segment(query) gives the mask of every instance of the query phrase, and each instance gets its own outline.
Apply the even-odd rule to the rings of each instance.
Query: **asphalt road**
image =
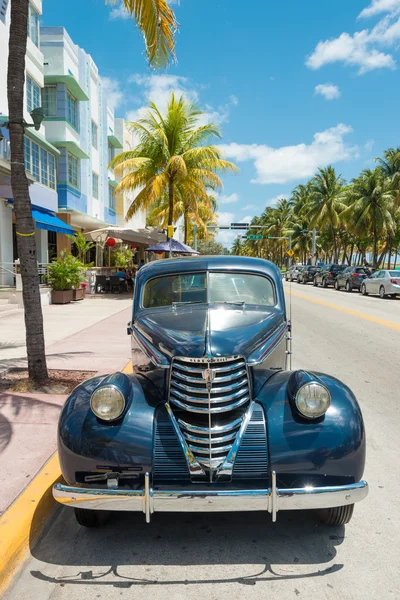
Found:
[[[359,398],[367,427],[368,447],[366,478],[370,484],[370,496],[356,507],[352,522],[344,529],[319,525],[310,513],[279,513],[277,523],[272,524],[268,514],[181,515],[156,515],[148,526],[139,514],[115,515],[102,530],[85,530],[76,525],[71,511],[59,508],[50,528],[23,567],[20,576],[4,598],[16,600],[127,598],[161,600],[199,599],[220,600],[278,598],[282,600],[300,598],[354,600],[400,598],[399,542],[400,538],[399,499],[400,464],[399,455],[399,393],[400,300],[385,300],[292,284],[292,317],[294,328],[294,366],[329,372],[350,385]]]

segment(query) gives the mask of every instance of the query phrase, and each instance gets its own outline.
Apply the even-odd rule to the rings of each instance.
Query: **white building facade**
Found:
[[[60,151],[45,139],[45,129],[43,125],[38,132],[33,128],[26,128],[25,149],[25,163],[28,178],[31,184],[29,189],[36,225],[37,261],[46,264],[49,260],[49,252],[56,240],[56,233],[64,228],[61,222],[55,222],[54,217],[58,210],[58,199],[56,187],[56,166]],[[12,264],[16,257],[16,245],[10,172],[9,130],[1,124],[8,122],[7,82],[8,45],[10,22],[10,0],[0,0],[0,285],[11,285],[13,281]],[[28,37],[27,41],[25,94],[24,111],[23,117],[28,123],[32,122],[30,112],[41,105],[41,94],[44,83],[43,54],[40,49],[40,18],[42,10],[42,0],[30,0],[29,5]],[[71,232],[67,225],[65,232]]]

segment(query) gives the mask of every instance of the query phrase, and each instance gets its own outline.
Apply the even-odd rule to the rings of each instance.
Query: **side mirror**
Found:
[[[127,325],[127,335],[131,336],[132,334],[132,323],[130,320]]]

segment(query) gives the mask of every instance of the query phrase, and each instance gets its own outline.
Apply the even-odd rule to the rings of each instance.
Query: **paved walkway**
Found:
[[[131,300],[106,296],[64,306],[49,306],[44,309],[45,334],[47,343],[46,348],[49,368],[95,371],[105,373],[123,369],[130,360],[130,340],[126,333],[126,324],[130,320]],[[59,411],[67,396],[43,394],[20,394],[7,392],[0,395],[0,516],[24,489],[56,449],[56,434]],[[23,314],[15,314],[0,322],[0,366],[25,366],[25,355]],[[18,346],[11,347],[12,340],[18,341]]]

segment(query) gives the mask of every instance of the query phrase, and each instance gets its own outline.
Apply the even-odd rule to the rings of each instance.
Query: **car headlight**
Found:
[[[317,418],[323,416],[327,411],[331,403],[331,396],[329,390],[324,386],[314,382],[310,382],[302,386],[297,392],[295,397],[295,401],[298,411],[304,416],[311,419]]]
[[[121,416],[125,408],[125,399],[123,394],[117,387],[109,385],[101,387],[94,391],[91,397],[90,403],[91,409],[96,416],[101,419],[107,421],[112,421]]]

